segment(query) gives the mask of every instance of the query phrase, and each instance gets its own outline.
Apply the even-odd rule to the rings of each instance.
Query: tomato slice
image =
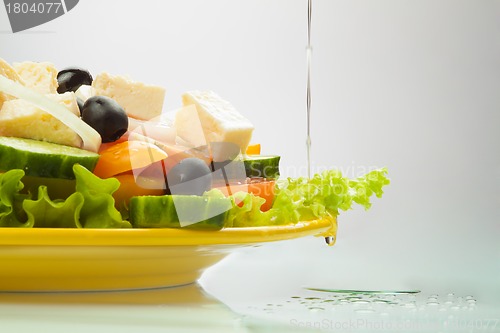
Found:
[[[227,196],[231,195],[240,191],[255,194],[253,195],[258,196],[266,200],[261,207],[261,211],[266,211],[270,209],[273,203],[275,191],[275,180],[267,180],[263,178],[257,177],[255,178],[247,178],[246,182],[242,184],[240,183],[230,183],[226,185],[222,184],[214,186],[216,188],[220,190],[223,194]]]
[[[106,178],[135,169],[139,169],[160,161],[168,157],[167,153],[152,143],[141,141],[123,141],[106,147],[100,151],[100,157],[93,173],[102,178]]]

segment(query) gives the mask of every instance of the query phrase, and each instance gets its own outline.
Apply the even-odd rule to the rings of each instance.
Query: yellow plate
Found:
[[[188,284],[197,280],[205,269],[218,262],[230,253],[235,248],[259,243],[291,239],[311,235],[318,235],[330,229],[337,221],[327,220],[317,220],[284,226],[239,228],[227,228],[220,231],[202,231],[179,229],[44,229],[0,228],[0,291],[60,291],[113,290],[151,288]]]

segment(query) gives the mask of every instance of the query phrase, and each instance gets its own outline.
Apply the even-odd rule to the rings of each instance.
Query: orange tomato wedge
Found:
[[[136,180],[136,178],[131,172],[115,175],[114,177],[119,180],[121,185],[118,190],[113,193],[113,196],[115,200],[115,205],[119,210],[123,205],[128,206],[130,198],[134,196],[147,195],[161,195],[165,194],[162,188],[162,184],[164,183],[164,179],[158,179],[156,180],[152,179],[146,180],[151,183],[156,181],[158,183],[157,186],[145,186],[140,183],[145,181],[145,179]]]
[[[106,147],[100,151],[100,156],[97,164],[93,172],[96,175],[102,178],[106,178],[135,169],[143,168],[154,163],[162,160],[168,157],[167,153],[152,143],[141,141],[124,141]]]
[[[252,178],[247,180],[247,182],[243,184],[228,184],[227,186],[221,185],[215,186],[226,196],[228,196],[241,191],[244,192],[251,193],[262,198],[266,200],[264,204],[261,207],[261,211],[265,211],[269,210],[272,206],[274,198],[275,182],[274,180],[265,180],[258,178]]]
[[[261,152],[261,145],[259,144],[248,145],[246,152],[247,155],[259,155]]]

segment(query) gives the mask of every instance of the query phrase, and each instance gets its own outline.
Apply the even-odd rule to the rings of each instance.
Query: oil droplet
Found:
[[[416,308],[416,303],[412,302],[408,302],[410,303],[402,304],[401,305],[402,307],[409,308]]]
[[[361,299],[357,300],[353,300],[352,303],[357,305],[370,304],[370,301],[365,300]]]
[[[322,298],[314,297],[308,297],[304,299],[308,300],[319,300]]]
[[[386,299],[380,298],[376,298],[378,299],[374,299],[373,302],[376,302],[389,303],[390,301]]]
[[[298,296],[293,296],[291,298],[295,299],[299,299],[302,297]]]
[[[366,308],[364,309],[355,309],[354,311],[357,313],[374,313],[375,311],[374,309]]]
[[[428,300],[427,305],[432,306],[438,306],[439,304],[439,302],[435,301],[429,301]]]
[[[324,308],[320,307],[309,307],[309,310],[312,312],[317,312],[325,310]]]

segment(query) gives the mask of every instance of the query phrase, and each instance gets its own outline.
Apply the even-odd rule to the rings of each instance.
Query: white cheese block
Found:
[[[133,81],[124,76],[113,76],[105,72],[96,76],[92,84],[95,89],[95,94],[109,97],[115,100],[119,105],[123,107],[127,114],[131,117],[143,120],[148,120],[157,117],[162,113],[165,94],[164,88],[153,85],[147,85],[141,82]]]
[[[213,145],[213,143],[232,143],[239,149],[241,153],[245,153],[248,145],[251,139],[254,128],[251,122],[237,111],[229,102],[224,100],[212,91],[191,91],[185,93],[182,97],[183,104],[185,107],[177,112],[175,122],[175,126],[178,134],[182,139],[200,146],[200,133],[193,126],[201,125],[206,144],[211,145],[214,160],[224,160],[234,156],[234,147],[227,147],[220,149],[225,145]],[[195,106],[196,112],[191,108],[188,106]]]
[[[79,135],[59,120],[26,100],[18,99],[14,99],[5,102],[0,112],[0,135],[32,139],[44,141],[76,147],[82,147],[82,141]],[[80,115],[75,94],[72,92],[67,92],[63,94],[50,94],[46,96],[66,107],[68,111],[78,116]]]
[[[15,81],[19,83],[24,84],[23,80],[21,78],[18,74],[13,67],[0,57],[0,75],[6,77],[11,80]],[[11,96],[0,92],[0,109],[2,108],[2,104],[6,101],[15,98]]]
[[[54,65],[48,62],[33,62],[27,61],[20,63],[13,63],[13,66],[16,71],[23,80],[25,84],[25,86],[43,94],[56,94],[58,86],[57,77],[58,72]]]
[[[96,94],[95,88],[89,85],[81,85],[75,92],[76,97],[79,98],[84,102],[89,98],[97,95]]]

